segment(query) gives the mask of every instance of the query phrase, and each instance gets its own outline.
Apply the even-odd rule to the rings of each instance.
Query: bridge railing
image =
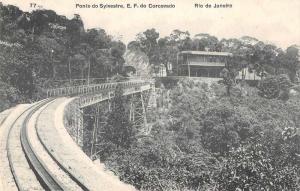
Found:
[[[144,85],[146,85],[150,84],[150,82],[139,80],[135,81],[131,81],[121,82],[109,83],[97,84],[87,85],[73,86],[58,88],[50,89],[46,90],[47,97],[54,97],[71,95],[75,95],[90,94],[100,92],[107,90],[115,89],[118,86],[116,85],[121,85],[124,89],[128,88],[132,88],[134,87],[138,88]]]

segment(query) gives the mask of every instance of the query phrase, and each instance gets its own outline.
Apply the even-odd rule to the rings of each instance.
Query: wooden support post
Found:
[[[143,114],[143,122],[145,126],[147,122],[146,113],[144,100],[142,92],[140,93],[141,97],[142,108]]]
[[[133,106],[132,99],[132,95],[130,99],[130,103],[129,116],[129,121],[132,121],[132,112]]]
[[[93,155],[93,151],[95,142],[95,136],[97,129],[97,124],[96,126],[97,120],[95,119],[99,116],[97,116],[97,111],[94,119],[94,126],[92,135],[91,148],[90,153],[90,157],[94,156]]]
[[[190,66],[188,57],[188,53],[187,55],[187,59],[188,69],[188,75],[190,79]]]

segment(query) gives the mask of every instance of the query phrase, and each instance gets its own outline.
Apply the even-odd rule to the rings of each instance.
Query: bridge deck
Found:
[[[133,186],[121,182],[118,177],[114,175],[109,171],[105,171],[102,164],[96,165],[81,149],[73,140],[66,130],[63,120],[64,118],[65,107],[74,99],[79,97],[69,98],[64,98],[59,96],[80,96],[79,107],[85,107],[104,100],[112,98],[115,88],[120,84],[124,89],[124,95],[140,93],[151,88],[150,82],[140,80],[103,84],[96,84],[88,86],[78,86],[53,89],[47,91],[47,97],[58,97],[52,102],[43,107],[35,107],[39,102],[29,105],[20,105],[12,109],[0,113],[0,190],[42,190],[43,182],[38,175],[33,164],[29,164],[28,154],[24,148],[24,135],[26,135],[26,140],[36,158],[35,160],[44,167],[46,174],[58,181],[68,190],[89,190],[124,191],[135,190]],[[77,185],[71,184],[75,181]]]
[[[134,190],[132,186],[126,185],[120,181],[119,181],[117,177],[114,177],[105,172],[101,171],[76,144],[67,132],[63,124],[63,115],[64,109],[68,102],[73,99],[62,98],[58,98],[51,104],[42,112],[38,121],[38,133],[43,143],[52,154],[64,168],[69,169],[73,176],[74,176],[90,190],[105,190],[109,191],[128,190]]]

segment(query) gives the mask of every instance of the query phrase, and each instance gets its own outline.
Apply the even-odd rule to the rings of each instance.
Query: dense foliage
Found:
[[[255,38],[247,36],[244,36],[238,39],[237,38],[225,39],[219,39],[216,37],[208,34],[200,33],[193,36],[187,31],[174,30],[169,36],[164,37],[160,37],[158,32],[154,29],[150,29],[138,34],[136,40],[129,43],[128,48],[130,49],[143,51],[148,56],[150,65],[151,65],[154,71],[152,72],[158,72],[159,65],[163,65],[168,69],[168,65],[172,65],[173,69],[167,71],[169,75],[177,75],[178,53],[185,50],[227,52],[234,54],[230,61],[229,72],[237,74],[238,71],[243,68],[247,68],[251,72],[255,72],[258,76],[263,77],[269,74],[274,75],[283,74],[287,74],[292,82],[299,81],[299,59],[299,46],[295,45],[292,45],[285,50],[271,44],[267,44]]]
[[[205,84],[184,80],[171,90],[170,94],[171,104],[163,110],[156,110],[151,117],[154,122],[150,135],[138,139],[131,144],[130,148],[115,149],[103,158],[107,166],[119,175],[122,180],[133,185],[142,190],[256,190],[260,189],[267,190],[296,190],[300,189],[299,177],[300,173],[300,137],[299,133],[300,107],[299,97],[292,97],[287,100],[264,98],[258,95],[258,91],[253,88],[246,86],[241,88],[242,93],[228,97],[226,93],[226,87],[222,85],[215,85],[210,88]]]
[[[110,112],[101,114],[102,119],[98,121],[95,115],[84,116],[87,122],[85,130],[87,154],[96,155],[124,181],[142,190],[300,190],[300,137],[299,133],[300,115],[300,96],[289,96],[290,87],[297,81],[297,71],[299,67],[299,51],[296,46],[291,46],[284,50],[251,37],[243,37],[239,39],[219,39],[208,34],[197,34],[192,38],[188,31],[174,30],[169,36],[161,38],[155,29],[149,29],[137,35],[136,41],[130,42],[127,49],[144,52],[155,74],[161,64],[167,67],[170,63],[174,69],[167,72],[176,76],[177,58],[178,51],[193,50],[225,51],[233,53],[231,65],[222,72],[223,84],[210,85],[184,80],[179,82],[166,79],[160,82],[178,84],[170,90],[162,88],[161,93],[168,95],[168,103],[148,113],[151,130],[146,136],[139,136],[128,118],[128,101],[122,94],[122,89],[117,88]],[[42,88],[60,85],[73,84],[76,79],[88,84],[90,78],[108,78],[124,72],[124,60],[122,56],[126,48],[122,42],[115,40],[102,29],[85,29],[79,14],[69,19],[50,10],[36,10],[30,13],[24,12],[14,6],[0,4],[0,111],[20,102],[40,99]],[[259,84],[258,88],[253,88],[243,84],[237,85],[235,77],[242,67],[264,78]],[[99,122],[101,128],[96,130],[94,120]],[[124,80],[121,76],[117,75],[113,80],[118,81]]]
[[[125,115],[126,109],[125,107],[126,99],[123,95],[123,91],[121,86],[117,86],[115,92],[115,96],[112,100],[112,108],[107,120],[107,124],[103,127],[103,131],[101,137],[103,139],[111,142],[111,143],[116,145],[117,147],[128,148],[131,144],[133,140],[135,131],[127,116]]]
[[[38,99],[41,95],[41,88],[45,88],[51,86],[59,86],[77,82],[79,78],[81,82],[88,83],[88,78],[106,78],[123,72],[123,68],[124,60],[122,56],[125,51],[126,46],[121,42],[115,40],[102,29],[96,28],[85,30],[84,25],[79,15],[75,15],[70,20],[64,16],[58,15],[53,10],[35,10],[30,13],[21,11],[18,7],[10,5],[5,6],[0,2],[0,82],[6,85],[0,86],[2,102],[0,110],[19,102]],[[15,94],[14,99],[10,98]]]
[[[289,90],[292,85],[289,78],[287,76],[283,75],[279,75],[277,76],[270,76],[260,81],[258,88],[260,90],[259,94],[264,97],[269,98],[276,98],[287,99]]]
[[[89,78],[100,78],[99,81],[117,74],[125,73],[123,65],[125,61],[123,57],[126,47],[122,42],[113,38],[100,28],[94,28],[85,30],[80,15],[75,14],[73,18],[69,19],[50,10],[38,9],[31,12],[24,12],[17,7],[10,5],[4,6],[1,2],[0,7],[0,81],[15,90],[17,102],[28,101],[38,99],[41,95],[41,89],[47,87],[81,83],[89,83]],[[254,38],[247,36],[237,39],[219,39],[212,35],[200,33],[192,37],[188,31],[174,30],[169,36],[161,37],[155,29],[149,29],[138,34],[136,40],[129,43],[127,47],[132,52],[143,52],[146,56],[153,73],[157,73],[161,65],[166,66],[168,75],[176,75],[178,53],[183,50],[218,51],[224,51],[233,53],[231,64],[225,76],[232,78],[223,78],[229,93],[238,70],[246,67],[251,72],[256,72],[259,76],[283,74],[287,74],[292,82],[298,81],[299,57],[299,47],[293,45],[284,50],[273,45],[264,43]],[[10,105],[15,104],[6,95],[7,88],[1,86],[3,99]],[[168,66],[173,66],[170,71]],[[1,110],[7,107],[2,107]]]

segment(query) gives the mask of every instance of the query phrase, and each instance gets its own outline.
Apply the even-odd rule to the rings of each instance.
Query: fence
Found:
[[[117,85],[121,85],[124,89],[129,88],[135,87],[139,87],[145,85],[150,84],[150,82],[148,82],[140,80],[135,80],[137,81],[129,81],[123,82],[109,83],[97,84],[87,85],[73,86],[58,88],[50,89],[46,90],[47,97],[67,96],[68,95],[77,95],[84,94],[95,93],[107,90],[115,89]]]

